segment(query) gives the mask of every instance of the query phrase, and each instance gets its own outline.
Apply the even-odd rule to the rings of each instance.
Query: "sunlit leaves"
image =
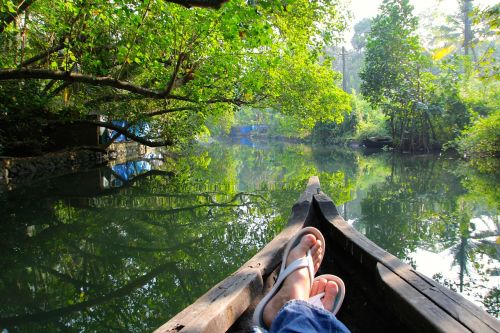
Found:
[[[436,60],[440,60],[448,55],[456,49],[455,45],[451,45],[435,50],[432,56],[433,60],[438,61]]]
[[[500,156],[500,112],[497,110],[487,117],[481,117],[474,122],[472,126],[471,126],[463,132],[461,137],[458,141],[459,145],[459,149],[462,153],[474,158],[483,157],[496,157]]]
[[[19,28],[28,33],[2,34],[0,39],[8,41],[0,52],[0,66],[4,68],[17,68],[24,60],[35,59],[27,66],[32,68],[67,71],[96,78],[104,76],[156,91],[170,89],[172,95],[182,97],[163,100],[132,98],[111,88],[81,84],[58,90],[59,84],[51,83],[47,90],[52,99],[45,107],[57,115],[61,105],[87,113],[107,115],[111,119],[144,120],[151,110],[185,107],[197,111],[158,116],[149,120],[154,128],[163,133],[158,135],[183,141],[205,131],[204,121],[226,121],[232,118],[227,111],[237,110],[236,106],[249,105],[260,108],[266,107],[290,117],[300,130],[310,129],[317,120],[338,120],[343,111],[349,108],[347,96],[336,88],[336,75],[329,67],[327,58],[323,56],[324,46],[338,39],[341,31],[345,26],[344,13],[336,0],[309,1],[303,0],[290,1],[285,4],[275,0],[252,2],[241,0],[229,1],[219,9],[188,8],[160,0],[135,2],[130,0],[102,1],[61,0],[55,1],[38,0],[24,14],[25,18]],[[6,1],[2,10],[8,11],[12,1]],[[70,99],[63,91],[71,91]]]

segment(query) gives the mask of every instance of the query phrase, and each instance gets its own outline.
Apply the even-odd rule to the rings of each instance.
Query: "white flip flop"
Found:
[[[321,278],[327,279],[325,280],[335,282],[338,286],[338,293],[335,299],[332,309],[325,309],[321,300],[324,297],[325,293],[323,292],[312,297],[308,299],[308,302],[316,306],[324,309],[336,315],[340,309],[344,299],[346,290],[345,285],[343,281],[340,277],[334,275],[328,274],[324,274],[316,277],[314,280],[315,281]]]
[[[325,239],[319,230],[313,227],[307,227],[300,230],[288,243],[284,251],[279,275],[277,280],[273,287],[263,298],[259,303],[254,311],[253,320],[255,325],[265,328],[266,326],[263,320],[263,312],[266,305],[278,291],[285,280],[295,270],[307,267],[310,275],[310,287],[311,289],[315,273],[313,259],[310,250],[308,250],[306,256],[293,261],[288,267],[286,264],[290,251],[299,244],[302,237],[307,234],[313,234],[316,238],[316,239],[321,241],[324,250],[325,244]]]

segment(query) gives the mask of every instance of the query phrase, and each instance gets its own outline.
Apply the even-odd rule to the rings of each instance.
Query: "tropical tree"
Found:
[[[284,5],[279,1],[272,0],[255,2],[237,1],[213,1],[151,0],[140,2],[125,0],[88,2],[79,0],[63,1],[8,1],[2,3],[0,19],[0,41],[3,46],[0,52],[0,91],[2,95],[1,116],[8,120],[23,112],[42,117],[41,125],[72,122],[109,128],[149,146],[168,145],[205,130],[204,124],[207,117],[224,117],[244,105],[267,107],[304,119],[303,126],[311,126],[311,119],[333,119],[349,107],[347,96],[334,84],[335,73],[319,60],[324,45],[334,40],[344,25],[336,0],[312,2],[301,0]],[[132,125],[147,121],[150,127],[148,135],[136,135],[124,127],[111,123],[111,119],[125,119]],[[27,80],[36,80],[26,92]],[[88,119],[89,114],[102,116]],[[199,7],[219,8],[214,10]]]
[[[429,103],[430,98],[429,93],[432,89],[432,74],[425,72],[429,60],[423,53],[416,32],[418,20],[412,14],[412,7],[407,0],[385,0],[381,6],[379,15],[374,19],[368,38],[366,47],[365,64],[360,74],[363,81],[361,85],[361,92],[373,106],[382,108],[389,118],[391,133],[396,144],[402,149],[413,151],[423,149],[428,150],[432,148],[431,134],[434,138],[434,130],[431,118],[432,107]]]
[[[494,130],[498,125],[498,109],[500,101],[497,93],[499,85],[498,78],[498,20],[495,15],[499,10],[499,5],[483,8],[473,5],[472,1],[459,0],[459,12],[446,17],[446,25],[438,26],[434,34],[435,38],[429,46],[432,51],[435,64],[435,71],[439,72],[439,82],[436,93],[436,101],[442,109],[441,118],[437,122],[438,134],[442,142],[450,142],[449,146],[457,147],[460,152],[469,157],[481,155],[495,156],[495,141],[498,141],[498,136]]]

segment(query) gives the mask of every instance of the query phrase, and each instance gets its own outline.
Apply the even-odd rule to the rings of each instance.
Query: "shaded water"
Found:
[[[324,192],[332,198],[349,222],[382,247],[449,287],[462,293],[497,316],[499,312],[499,262],[498,175],[479,174],[462,162],[433,156],[404,156],[381,153],[367,156],[360,152],[282,144],[256,144],[248,142],[244,145],[222,144],[194,147],[192,152],[174,159],[160,155],[147,159],[48,180],[0,194],[0,328],[10,332],[25,331],[150,331],[163,323],[245,262],[279,232],[286,222],[294,203],[311,175],[319,175]]]

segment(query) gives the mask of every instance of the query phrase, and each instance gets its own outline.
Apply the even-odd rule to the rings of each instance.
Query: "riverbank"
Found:
[[[83,171],[108,164],[111,161],[118,163],[139,158],[151,153],[154,149],[139,144],[134,142],[122,142],[112,144],[105,150],[89,148],[78,148],[56,152],[47,153],[43,155],[30,157],[18,157],[0,156],[0,190],[10,190],[19,185],[28,184],[41,180],[77,172]]]
[[[32,157],[8,157],[6,156],[0,157],[1,168],[0,179],[0,187],[10,190],[17,185],[31,183],[38,179],[43,179],[58,176],[69,173],[81,171],[97,166],[106,164],[109,159],[109,155],[105,152],[86,149],[71,150],[45,154],[40,156]]]

